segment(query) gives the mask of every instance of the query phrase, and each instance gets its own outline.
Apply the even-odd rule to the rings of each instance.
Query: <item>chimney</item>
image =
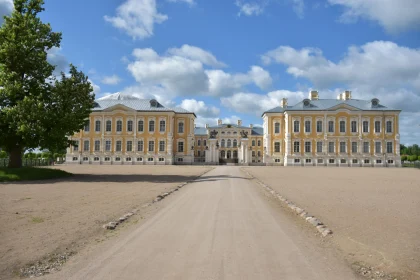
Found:
[[[218,119],[217,125],[222,125],[222,120],[220,119]]]
[[[237,123],[238,126],[242,126],[242,120],[238,120]]]
[[[342,100],[342,94],[341,93],[337,95],[337,100]]]
[[[209,124],[205,124],[205,128],[208,128],[209,126]]]
[[[351,91],[346,90],[346,92],[345,90],[342,94],[342,99],[345,100],[350,100],[351,98]]]
[[[319,98],[318,91],[312,90],[314,91],[310,91],[309,94],[309,99],[312,100],[318,100]]]
[[[282,98],[281,102],[280,103],[280,107],[285,108],[287,107],[287,98]]]
[[[253,128],[253,124],[250,124],[249,127],[252,128]]]

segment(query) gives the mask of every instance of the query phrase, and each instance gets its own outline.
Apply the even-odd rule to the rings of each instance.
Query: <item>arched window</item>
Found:
[[[225,147],[225,139],[222,139],[221,142],[221,147]]]
[[[158,131],[163,132],[165,132],[166,128],[166,124],[165,120],[160,120],[160,130]]]
[[[227,141],[227,147],[231,147],[231,141],[229,138]]]
[[[100,132],[101,130],[101,121],[100,120],[96,120],[95,123],[95,132]]]
[[[132,132],[133,130],[133,121],[132,120],[128,120],[127,123],[127,130],[128,132]]]
[[[139,132],[143,132],[144,130],[144,121],[143,120],[139,120],[138,123],[138,130]]]
[[[231,150],[227,151],[227,158],[230,159],[231,157],[231,151],[229,151]]]
[[[238,157],[238,153],[235,149],[235,151],[233,151],[233,158],[237,158]]]
[[[202,140],[198,139],[197,144],[197,146],[201,146],[201,141]]]
[[[221,158],[225,158],[225,152],[223,149],[220,154]]]
[[[183,122],[179,122],[178,125],[178,133],[183,133],[184,131],[184,123]]]
[[[257,144],[258,142],[258,146],[261,146],[261,140],[258,140]]]
[[[276,122],[275,125],[275,132],[276,134],[280,133],[280,123]]]
[[[256,141],[254,140],[252,140],[252,146],[255,146],[256,145]]]
[[[117,132],[121,132],[122,130],[122,121],[121,120],[117,120],[116,125],[116,130]]]
[[[237,141],[235,138],[233,141],[233,147],[237,147]]]

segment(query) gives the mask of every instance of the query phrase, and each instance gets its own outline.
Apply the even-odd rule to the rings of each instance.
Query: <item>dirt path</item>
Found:
[[[287,213],[275,209],[253,181],[247,179],[238,167],[217,167],[166,201],[166,206],[155,215],[126,235],[117,239],[105,249],[79,258],[68,264],[61,272],[45,277],[49,279],[211,279],[324,279],[357,279],[349,267],[328,248],[322,248],[318,243],[321,238],[312,235],[308,238]]]

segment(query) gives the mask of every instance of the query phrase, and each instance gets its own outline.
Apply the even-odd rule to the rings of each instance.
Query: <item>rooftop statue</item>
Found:
[[[248,138],[248,132],[243,130],[240,132],[242,138]]]
[[[210,130],[210,134],[209,138],[211,139],[215,139],[217,134],[219,133],[215,130],[211,131]]]

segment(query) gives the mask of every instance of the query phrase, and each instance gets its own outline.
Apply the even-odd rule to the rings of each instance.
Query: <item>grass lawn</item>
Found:
[[[53,179],[67,177],[72,176],[72,174],[62,170],[45,168],[27,167],[20,168],[15,168],[11,169],[7,168],[0,168],[0,182],[13,181],[25,181],[38,180]]]

